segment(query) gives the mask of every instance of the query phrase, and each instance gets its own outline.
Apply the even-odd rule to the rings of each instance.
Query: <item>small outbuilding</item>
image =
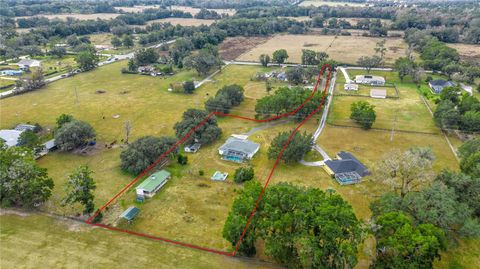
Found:
[[[438,94],[446,87],[450,87],[455,86],[455,83],[451,81],[447,81],[442,79],[439,79],[435,80],[431,80],[429,83],[430,88],[431,88],[434,93]]]
[[[359,84],[366,84],[374,86],[382,86],[385,84],[385,80],[384,78],[380,76],[366,75],[357,75],[355,78],[355,82]]]
[[[349,83],[345,83],[347,84],[344,84],[344,90],[347,91],[358,91],[358,84]]]
[[[137,196],[144,197],[148,197],[150,198],[154,196],[167,182],[171,177],[171,173],[165,170],[160,171],[154,173],[140,184],[136,188],[136,190]]]
[[[131,205],[128,209],[123,212],[120,216],[120,218],[122,218],[128,221],[129,222],[133,221],[134,218],[139,214],[140,210],[139,208],[132,206]]]
[[[387,96],[387,90],[383,89],[371,89],[370,91],[370,95],[372,98],[376,98],[385,99]]]
[[[253,156],[259,151],[260,144],[254,142],[247,139],[243,139],[233,136],[228,138],[226,142],[219,148],[219,153],[222,157],[222,159],[226,160],[240,163],[253,158]]]
[[[184,147],[184,151],[190,153],[195,153],[200,149],[201,145],[200,143],[193,143],[195,144],[191,144]]]
[[[228,176],[228,173],[223,173],[219,171],[217,171],[212,175],[211,179],[215,181],[225,181]]]

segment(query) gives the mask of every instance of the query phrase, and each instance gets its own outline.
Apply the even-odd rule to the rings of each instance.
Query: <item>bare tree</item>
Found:
[[[125,131],[125,144],[129,144],[129,137],[131,133],[132,126],[129,120],[125,121],[124,127]]]
[[[421,148],[417,147],[406,150],[404,153],[397,149],[390,152],[385,155],[380,162],[375,165],[373,176],[374,180],[390,186],[395,191],[400,192],[400,195],[403,197],[409,192],[416,189],[420,185],[432,179],[433,179],[434,174],[432,170],[432,164],[435,158],[430,148]]]

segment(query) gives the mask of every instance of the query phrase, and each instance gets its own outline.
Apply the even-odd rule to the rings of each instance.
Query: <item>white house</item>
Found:
[[[22,69],[27,69],[33,67],[40,67],[40,65],[41,65],[39,60],[29,59],[22,59],[16,64]]]
[[[366,84],[374,86],[382,86],[385,84],[385,80],[384,78],[380,76],[364,75],[357,75],[355,78],[355,82],[361,84]]]

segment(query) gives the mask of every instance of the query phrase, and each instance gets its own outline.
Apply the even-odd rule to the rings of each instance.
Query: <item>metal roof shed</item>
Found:
[[[121,214],[120,217],[125,219],[130,222],[131,221],[137,216],[140,211],[140,209],[136,207],[132,206],[131,206]]]

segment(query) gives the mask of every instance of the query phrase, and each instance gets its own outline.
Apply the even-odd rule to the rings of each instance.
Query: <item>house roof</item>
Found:
[[[438,80],[433,80],[428,83],[432,86],[440,86],[445,87],[450,86],[454,86],[454,83],[450,81],[448,81],[441,79],[436,79]]]
[[[24,131],[28,130],[33,131],[35,129],[35,125],[25,124],[18,124],[15,128],[15,130],[20,131]]]
[[[367,167],[361,163],[358,159],[354,157],[351,153],[342,151],[337,154],[339,160],[329,160],[325,161],[325,165],[326,165],[336,174],[340,174],[344,173],[355,172],[362,177],[369,174]]]
[[[141,189],[148,192],[153,192],[158,186],[162,184],[170,177],[170,173],[164,169],[153,174],[136,187],[136,189]]]
[[[190,148],[188,149],[193,150],[197,151],[201,146],[201,144],[199,143],[195,143],[190,145],[185,146],[185,148]]]
[[[121,214],[120,217],[125,219],[129,221],[130,221],[136,217],[140,211],[140,209],[136,207],[132,206],[131,206]]]
[[[19,65],[32,67],[36,67],[40,66],[40,61],[32,59],[23,59],[21,60],[16,64]]]
[[[220,148],[221,151],[225,151],[231,150],[239,152],[241,152],[248,155],[256,152],[260,146],[260,144],[251,141],[247,139],[240,139],[236,137],[230,137]]]
[[[7,146],[10,147],[15,146],[18,144],[18,140],[22,131],[14,130],[0,130],[0,139],[4,140]]]
[[[43,144],[43,145],[45,148],[45,149],[49,150],[55,147],[56,146],[55,141],[55,139],[52,139],[48,141]]]

